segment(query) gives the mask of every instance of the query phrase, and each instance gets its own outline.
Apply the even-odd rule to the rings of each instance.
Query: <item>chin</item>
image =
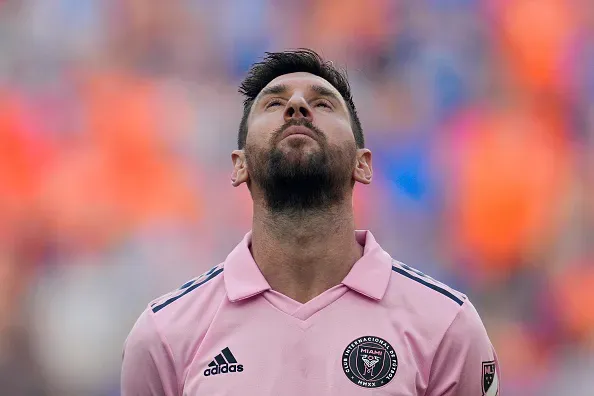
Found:
[[[296,139],[288,141],[287,140],[281,141],[277,148],[282,152],[286,154],[296,153],[303,154],[313,154],[321,151],[321,149],[317,143],[311,139],[307,138],[309,141],[306,140]]]
[[[283,159],[288,163],[293,164],[302,164],[309,163],[317,152],[311,150],[307,150],[300,148],[301,149],[296,149],[282,150],[283,155]]]

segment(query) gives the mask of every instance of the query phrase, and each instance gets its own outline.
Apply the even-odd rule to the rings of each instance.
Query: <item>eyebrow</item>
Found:
[[[259,94],[260,98],[265,96],[272,95],[278,95],[286,93],[289,90],[287,85],[281,84],[280,85],[276,85],[264,88]]]
[[[340,99],[336,94],[336,93],[328,88],[325,87],[320,85],[311,85],[310,88],[313,91],[322,96],[328,97],[340,103]]]
[[[289,91],[289,87],[284,84],[280,84],[264,88],[260,93],[258,100],[259,100],[263,97],[270,95],[278,95],[285,94]],[[309,90],[310,89],[319,95],[330,98],[340,103],[340,99],[335,92],[328,88],[321,85],[314,84],[309,86]]]

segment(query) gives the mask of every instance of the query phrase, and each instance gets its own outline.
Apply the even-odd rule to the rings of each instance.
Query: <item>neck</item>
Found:
[[[348,201],[322,211],[283,214],[271,213],[261,206],[255,204],[254,213],[251,249],[253,257],[272,289],[302,303],[341,283],[353,265],[362,256],[363,248],[356,242],[352,204]]]

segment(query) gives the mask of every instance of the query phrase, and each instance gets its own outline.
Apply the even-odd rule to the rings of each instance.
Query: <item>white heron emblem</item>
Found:
[[[375,366],[380,360],[381,359],[377,356],[361,355],[361,357],[365,365],[365,374],[371,374]]]

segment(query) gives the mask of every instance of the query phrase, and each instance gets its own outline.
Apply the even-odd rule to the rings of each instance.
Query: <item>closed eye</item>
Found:
[[[324,100],[319,100],[315,105],[315,107],[321,107],[325,108],[332,109],[332,107],[329,102],[328,102]]]
[[[265,108],[267,109],[275,106],[279,106],[282,105],[281,101],[276,99],[273,99],[267,104]]]

